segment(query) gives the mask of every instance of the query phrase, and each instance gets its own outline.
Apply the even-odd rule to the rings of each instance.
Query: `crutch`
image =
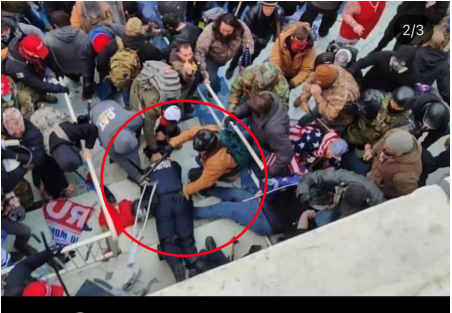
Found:
[[[125,282],[123,286],[123,290],[126,291],[130,290],[133,285],[137,280],[141,272],[140,268],[136,267],[135,259],[137,251],[138,244],[133,240],[131,249],[129,255],[126,267],[126,277]],[[136,240],[140,240],[144,232],[147,222],[149,215],[153,197],[158,184],[158,180],[154,182],[150,182],[145,185],[139,201],[138,208],[140,211],[142,201],[148,187],[152,187],[151,193],[147,208],[144,224],[140,230],[138,227],[138,222],[139,212],[137,211],[136,213],[134,225],[132,233]]]

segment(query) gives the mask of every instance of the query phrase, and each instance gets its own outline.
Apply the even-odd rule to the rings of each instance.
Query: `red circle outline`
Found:
[[[110,141],[105,151],[101,167],[100,178],[100,186],[103,198],[105,204],[107,203],[105,195],[103,180],[104,172],[104,168],[109,149],[120,131],[129,123],[134,119],[150,109],[163,105],[173,103],[177,104],[183,102],[202,104],[215,108],[232,117],[248,131],[257,145],[261,154],[265,172],[265,185],[264,190],[259,208],[252,220],[242,232],[228,242],[215,249],[201,253],[191,254],[176,254],[168,253],[156,250],[142,243],[129,234],[125,230],[112,215],[107,204],[106,207],[113,221],[118,228],[122,230],[123,233],[133,241],[142,247],[151,251],[164,255],[175,257],[195,257],[209,254],[222,249],[231,244],[238,239],[248,230],[259,214],[263,206],[267,192],[268,175],[266,161],[261,147],[254,135],[246,125],[238,118],[226,110],[215,105],[200,101],[194,100],[173,100],[156,104],[146,108],[134,115],[121,126]]]

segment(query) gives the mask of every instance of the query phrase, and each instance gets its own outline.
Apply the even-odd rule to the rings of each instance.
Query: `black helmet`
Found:
[[[407,86],[401,86],[392,92],[392,98],[397,105],[404,108],[405,110],[409,110],[413,104],[415,97],[415,93],[413,89]]]
[[[429,128],[435,130],[439,128],[446,120],[450,120],[450,113],[449,111],[443,103],[439,102],[433,102],[428,104],[424,114],[423,120],[423,124]]]
[[[315,69],[318,65],[325,64],[334,64],[335,58],[335,54],[332,52],[326,52],[318,55],[315,60]]]
[[[209,152],[211,151],[217,146],[218,142],[218,137],[215,133],[211,131],[206,129],[203,129],[198,131],[195,135],[193,139],[193,149],[197,151],[198,152]]]

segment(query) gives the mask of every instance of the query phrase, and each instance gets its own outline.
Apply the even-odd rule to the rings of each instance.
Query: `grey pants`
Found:
[[[14,244],[14,248],[20,252],[27,251],[28,249],[28,242],[31,236],[31,229],[27,226],[23,224],[13,221],[8,217],[1,217],[1,229],[5,231],[8,235],[12,235],[16,236]]]

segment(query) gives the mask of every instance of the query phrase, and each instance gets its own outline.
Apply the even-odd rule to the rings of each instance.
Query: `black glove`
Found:
[[[17,159],[17,153],[8,148],[7,147],[4,151],[3,148],[1,154],[1,159]]]
[[[85,100],[91,99],[93,97],[94,91],[94,85],[92,80],[87,78],[83,78],[83,85],[82,98]]]
[[[230,122],[231,122],[235,125],[237,121],[231,116],[228,115],[224,120],[224,126],[227,127],[229,126]]]
[[[63,245],[56,244],[58,245],[53,246],[50,248],[53,254],[53,256],[57,256],[61,255],[61,251],[65,248],[64,247]]]
[[[64,93],[69,94],[70,92],[69,88],[65,86],[60,85],[60,93]]]
[[[164,149],[165,153],[168,153],[169,156],[173,151],[174,149],[174,147],[169,144],[167,145],[166,145]]]
[[[174,196],[174,200],[177,202],[182,203],[186,200],[185,196],[182,190],[180,191]]]

